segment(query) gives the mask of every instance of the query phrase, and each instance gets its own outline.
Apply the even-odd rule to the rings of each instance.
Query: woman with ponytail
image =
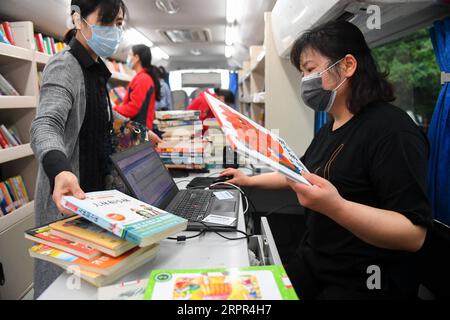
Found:
[[[128,88],[123,104],[114,107],[113,109],[122,115],[146,126],[147,128],[152,129],[155,116],[155,107],[156,101],[160,101],[161,97],[160,92],[161,87],[156,67],[152,65],[152,56],[150,48],[144,45],[134,45],[130,51],[127,62],[128,66],[134,70],[137,74],[131,82]]]

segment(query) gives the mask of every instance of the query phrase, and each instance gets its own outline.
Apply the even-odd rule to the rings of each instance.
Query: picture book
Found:
[[[304,171],[308,173],[308,170],[284,140],[265,128],[231,108],[209,94],[206,94],[207,101],[211,109],[219,123],[224,133],[234,150],[242,155],[264,163],[274,170],[279,172],[296,181],[309,185],[311,184],[300,174]]]
[[[55,235],[51,234],[49,226],[43,226],[41,227],[32,229],[25,232],[25,238],[37,243],[53,247],[56,249],[64,251],[87,260],[92,260],[96,258],[101,255],[101,252],[84,244],[73,241],[59,237]]]
[[[278,266],[264,266],[258,267],[236,268],[200,269],[188,270],[153,270],[150,275],[148,286],[145,293],[144,300],[298,300],[296,293],[283,267]]]
[[[77,216],[70,217],[50,224],[51,234],[58,236],[62,238],[76,242],[80,242],[109,255],[115,257],[117,257],[137,246],[133,243],[122,239],[114,235],[106,230],[87,220],[77,215]]]
[[[157,243],[170,236],[185,230],[187,226],[187,220],[180,217],[157,208],[138,200],[116,190],[87,193],[86,199],[82,200],[69,196],[64,196],[61,202],[62,206],[122,238],[143,247]]]
[[[126,253],[121,256],[115,258],[104,254],[91,261],[81,258],[64,251],[62,251],[50,246],[39,244],[29,249],[31,257],[68,267],[73,266],[78,266],[80,269],[104,275],[110,275],[116,272],[122,268],[126,269],[135,262],[135,259],[148,251],[157,250],[159,246],[158,244],[144,248],[135,248]]]

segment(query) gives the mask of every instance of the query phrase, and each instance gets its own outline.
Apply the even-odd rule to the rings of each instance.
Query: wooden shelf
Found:
[[[19,222],[27,218],[31,215],[34,214],[34,201],[32,201],[17,209],[5,216],[1,217],[0,218],[0,233],[2,233],[12,226],[16,225]]]
[[[29,61],[29,62],[33,61],[33,53],[31,50],[7,44],[1,43],[0,44],[0,63],[4,63],[13,62],[16,60]]]
[[[45,66],[48,62],[52,56],[50,55],[39,52],[35,52],[35,59],[38,66]]]
[[[0,150],[0,164],[28,157],[33,155],[33,152],[31,148],[30,144],[26,144],[18,146]]]
[[[37,100],[35,96],[0,96],[0,109],[15,109],[32,108],[36,108],[37,104]]]
[[[128,83],[132,81],[133,77],[129,75],[115,72],[112,72],[111,82],[112,81],[120,82],[127,83]]]

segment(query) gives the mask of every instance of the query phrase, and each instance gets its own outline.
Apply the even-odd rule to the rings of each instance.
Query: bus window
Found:
[[[434,109],[440,90],[440,72],[430,38],[428,28],[424,28],[419,30],[408,36],[378,47],[373,50],[374,56],[382,70],[387,70],[389,73],[388,79],[393,83],[395,89],[396,101],[393,103],[407,112],[416,123],[419,126],[427,133]]]

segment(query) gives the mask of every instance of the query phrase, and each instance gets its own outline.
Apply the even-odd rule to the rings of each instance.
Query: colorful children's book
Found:
[[[61,202],[62,206],[122,238],[143,247],[157,243],[170,236],[185,230],[187,226],[187,220],[180,217],[157,208],[138,200],[116,190],[95,192],[86,194],[86,199],[80,200],[74,197],[68,196],[63,197]]]
[[[221,101],[209,94],[204,94],[211,109],[219,123],[225,135],[232,146],[236,151],[242,155],[264,163],[273,169],[298,182],[311,185],[301,174],[303,171],[308,172],[308,170],[284,140],[265,128],[226,105]]]
[[[63,220],[50,224],[51,234],[72,241],[82,243],[111,256],[117,257],[137,246],[133,243],[122,239],[114,235],[106,230],[87,220],[79,216],[74,216]]]
[[[147,288],[144,299],[147,300],[298,300],[296,293],[283,267],[276,264],[276,266],[264,266],[258,267],[236,268],[200,269],[186,270],[154,270],[151,272]]]
[[[65,239],[57,236],[50,233],[50,229],[49,226],[45,226],[36,228],[29,230],[25,232],[25,238],[37,243],[49,246],[88,260],[92,260],[100,256],[101,252],[95,249],[84,244]]]
[[[29,250],[31,257],[50,262],[64,267],[76,266],[83,270],[96,273],[107,276],[112,275],[122,269],[127,269],[136,263],[136,258],[144,254],[154,256],[154,251],[158,249],[160,245],[156,244],[145,248],[139,248],[137,247],[119,257],[115,258],[107,255],[101,255],[95,259],[90,261],[76,256],[64,251],[59,250],[49,246],[40,244],[33,247]]]

